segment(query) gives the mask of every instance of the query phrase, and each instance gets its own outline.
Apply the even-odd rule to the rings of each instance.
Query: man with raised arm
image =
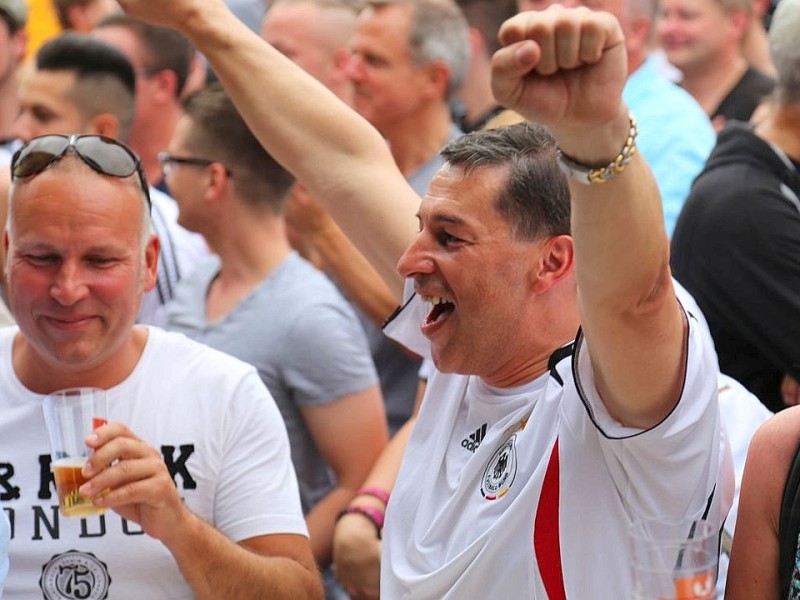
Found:
[[[436,364],[386,514],[381,589],[382,598],[446,598],[485,597],[627,598],[633,595],[625,527],[641,518],[706,518],[720,528],[732,494],[732,475],[717,406],[715,357],[710,339],[676,300],[668,264],[668,247],[657,187],[644,159],[635,151],[636,128],[620,98],[626,75],[624,40],[618,23],[610,14],[559,7],[515,16],[500,30],[504,48],[495,55],[493,85],[497,100],[553,132],[531,125],[467,135],[446,148],[445,161],[420,205],[378,134],[325,89],[235,22],[217,0],[178,0],[164,4],[143,0],[122,0],[131,14],[180,28],[206,56],[264,146],[326,204],[334,216],[399,295],[406,281],[407,305],[388,327],[390,334],[431,355]],[[569,188],[561,163],[573,174]]]

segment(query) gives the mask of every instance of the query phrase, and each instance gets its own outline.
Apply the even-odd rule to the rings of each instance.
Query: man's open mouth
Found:
[[[455,304],[438,296],[422,296],[423,301],[432,305],[432,308],[426,317],[424,325],[431,325],[444,318],[448,314],[455,310]]]

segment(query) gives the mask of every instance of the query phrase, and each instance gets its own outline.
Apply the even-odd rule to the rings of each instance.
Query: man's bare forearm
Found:
[[[255,135],[269,152],[296,177],[331,214],[339,225],[386,281],[391,281],[398,259],[416,233],[415,215],[419,199],[399,172],[384,140],[374,128],[322,85],[248,29],[219,0],[188,0],[156,6],[148,0],[123,0],[122,5],[131,15],[178,29],[202,52]]]
[[[300,549],[309,544],[304,537],[293,535],[263,536],[238,545],[191,513],[179,529],[179,535],[165,544],[172,553],[185,579],[199,600],[217,600],[221,598],[235,598],[239,600],[317,598],[323,598],[321,582],[313,561]],[[260,553],[276,543],[290,556],[267,555]],[[263,542],[268,539],[267,547]]]

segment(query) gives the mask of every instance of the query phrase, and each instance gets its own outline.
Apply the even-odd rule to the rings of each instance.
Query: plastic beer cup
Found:
[[[105,509],[94,506],[90,499],[81,496],[77,490],[86,480],[82,474],[82,468],[92,451],[85,443],[85,438],[90,432],[106,423],[107,415],[107,399],[105,390],[85,387],[60,390],[45,396],[43,403],[44,416],[50,440],[52,463],[52,467],[62,514],[68,517],[84,517],[103,513]]]

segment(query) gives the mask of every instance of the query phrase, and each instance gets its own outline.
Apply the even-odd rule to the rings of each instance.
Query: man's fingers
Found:
[[[583,7],[568,11],[560,5],[553,5],[544,12],[520,14],[504,23],[499,34],[500,43],[507,47],[526,40],[534,42],[542,49],[535,72],[544,75],[550,75],[561,69],[572,69],[597,63],[605,51],[619,43],[623,43],[621,31],[614,17],[607,13],[597,13]]]
[[[498,102],[507,106],[513,106],[522,91],[522,81],[529,72],[538,65],[541,50],[537,43],[529,41],[522,41],[501,49],[496,52],[492,60],[492,87],[495,97]]]
[[[147,495],[155,489],[159,489],[165,483],[172,484],[163,462],[160,457],[152,456],[146,458],[122,460],[117,462],[101,471],[80,488],[81,494],[88,497],[103,495],[105,505],[123,504],[153,500]]]

